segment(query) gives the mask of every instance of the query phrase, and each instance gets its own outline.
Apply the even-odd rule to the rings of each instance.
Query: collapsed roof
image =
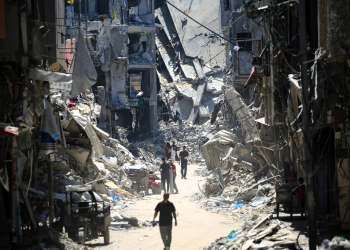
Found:
[[[160,77],[161,86],[169,92],[169,88],[173,89],[171,99],[177,96],[174,102],[168,103],[173,114],[180,112],[180,119],[195,123],[198,115],[199,114],[207,119],[213,110],[207,106],[214,106],[213,102],[218,95],[222,94],[224,72],[226,68],[229,49],[227,42],[211,33],[209,29],[219,34],[223,33],[221,20],[220,1],[198,0],[172,0],[162,7],[157,9],[155,13],[161,27],[156,36],[156,44],[158,53],[162,67],[158,67],[158,75],[166,75],[169,77]],[[207,103],[203,106],[203,102],[208,100],[202,99],[206,92],[213,94],[213,98]],[[185,109],[178,108],[182,106],[188,107]],[[184,109],[186,114],[181,114]],[[171,81],[175,84],[170,86]],[[177,103],[184,102],[184,105]],[[193,21],[192,18],[198,22]],[[200,22],[203,26],[199,25]]]

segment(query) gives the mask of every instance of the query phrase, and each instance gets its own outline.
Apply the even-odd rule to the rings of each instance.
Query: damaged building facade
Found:
[[[116,139],[118,131],[132,127],[131,131],[156,133],[156,88],[154,28],[154,1],[84,1],[65,1],[0,1],[0,141],[0,199],[1,247],[5,249],[22,249],[40,244],[62,248],[68,246],[78,249],[83,248],[69,238],[77,238],[77,233],[66,235],[54,230],[53,221],[57,220],[58,200],[68,203],[65,186],[78,186],[85,185],[93,190],[95,199],[111,204],[118,202],[125,203],[140,196],[139,191],[149,192],[147,187],[153,187],[155,193],[160,191],[157,176],[149,173],[156,164],[156,151],[146,149],[144,145],[132,146],[125,137]],[[153,163],[140,162],[129,152],[128,147],[139,148],[143,158]],[[117,211],[117,207],[111,208],[107,204],[105,213],[112,218],[122,218]],[[105,236],[105,242],[109,243],[108,223],[100,233]],[[83,240],[89,239],[90,230],[84,229]],[[78,198],[79,202],[91,200],[91,195]],[[43,211],[38,211],[38,201]],[[147,146],[154,146],[150,141]]]
[[[137,135],[151,132],[154,136],[157,130],[156,115],[157,110],[156,105],[157,91],[155,39],[154,11],[155,5],[154,0],[128,1],[104,1],[87,1],[87,7],[83,2],[81,6],[82,12],[81,25],[82,31],[85,35],[88,50],[91,55],[98,74],[97,83],[94,87],[94,92],[97,97],[97,102],[101,107],[101,112],[98,118],[98,126],[109,133],[115,138],[118,134],[118,127],[127,128],[130,133]],[[78,25],[79,2],[66,6],[66,25]],[[67,33],[71,35],[77,35],[77,29],[68,29]]]
[[[281,202],[283,194],[290,196],[298,185],[297,180],[301,177],[305,180],[306,190],[308,245],[309,249],[316,249],[318,234],[332,239],[336,230],[349,230],[349,224],[349,160],[349,115],[348,110],[350,41],[349,24],[349,2],[345,1],[318,0],[316,1],[244,1],[241,6],[246,10],[244,14],[249,20],[262,28],[256,52],[248,53],[247,44],[242,44],[237,33],[237,40],[232,39],[233,49],[237,56],[223,88],[224,97],[211,118],[214,123],[223,119],[222,127],[228,131],[221,131],[212,136],[208,142],[201,147],[208,168],[215,173],[206,185],[208,193],[224,194],[231,193],[226,199],[231,201],[244,200],[253,192],[248,201],[261,190],[257,185],[262,181],[269,181],[276,186],[276,202]],[[291,208],[290,198],[280,211],[296,212]],[[241,68],[241,58],[246,56],[250,62],[245,65],[246,69]],[[230,131],[226,123],[231,124],[238,121],[238,126]],[[245,181],[237,180],[237,176],[241,176],[244,168]],[[234,9],[235,20],[239,20],[239,14]],[[247,77],[236,76],[243,71]],[[246,99],[244,91],[250,92]],[[248,238],[242,238],[243,243]]]
[[[317,230],[321,230],[324,224],[330,233],[333,228],[349,229],[348,170],[349,135],[348,131],[349,53],[349,2],[323,0],[315,1],[209,1],[179,1],[173,0],[156,10],[156,20],[161,26],[157,28],[156,41],[158,59],[157,71],[161,86],[158,111],[163,120],[173,126],[174,122],[185,132],[201,124],[202,136],[206,137],[201,148],[208,170],[213,171],[213,178],[207,182],[208,195],[225,193],[225,188],[231,189],[230,183],[237,183],[234,170],[243,169],[253,174],[242,184],[245,188],[249,182],[255,190],[254,182],[267,178],[273,182],[278,178],[277,193],[290,192],[297,186],[297,179],[303,177],[306,184],[308,201],[310,248],[314,249]],[[253,190],[236,188],[235,196]]]

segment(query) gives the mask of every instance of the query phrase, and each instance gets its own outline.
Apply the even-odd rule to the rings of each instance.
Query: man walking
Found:
[[[186,179],[187,169],[187,159],[189,155],[188,151],[186,151],[186,146],[183,146],[183,150],[179,153],[179,158],[180,162],[179,163],[181,162],[181,172],[182,178]]]
[[[169,193],[164,193],[163,197],[163,201],[158,203],[155,209],[155,211],[153,221],[154,222],[158,214],[158,212],[160,212],[159,223],[160,232],[164,245],[164,250],[170,250],[170,248],[172,237],[172,220],[174,216],[175,222],[175,226],[177,226],[176,211],[176,210],[172,202],[169,201]]]
[[[169,164],[165,162],[165,157],[162,158],[163,163],[161,165],[159,170],[161,171],[161,181],[163,186],[164,192],[164,193],[168,193],[169,191],[169,187],[170,183],[169,174],[170,165]],[[165,189],[165,180],[167,183],[167,189]]]

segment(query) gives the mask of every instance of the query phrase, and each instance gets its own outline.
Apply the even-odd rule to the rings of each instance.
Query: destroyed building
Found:
[[[98,74],[97,83],[94,87],[94,92],[97,97],[97,102],[101,107],[101,112],[98,118],[98,126],[109,133],[115,138],[118,134],[118,127],[127,128],[132,134],[149,133],[155,135],[157,130],[156,106],[157,78],[156,74],[155,37],[154,11],[155,7],[155,1],[144,0],[136,1],[104,1],[87,1],[87,7],[83,1],[81,5],[82,14],[81,25],[89,52],[93,59],[94,65]],[[77,2],[66,6],[66,25],[79,26],[79,20],[79,4]],[[77,37],[77,28],[67,28],[67,32],[70,36]]]
[[[210,119],[212,113],[216,114],[215,107],[221,100],[219,96],[223,93],[221,89],[228,77],[232,77],[237,90],[243,93],[245,102],[250,105],[252,94],[248,91],[244,91],[243,87],[249,77],[251,66],[251,54],[257,54],[261,49],[261,27],[245,16],[243,1],[169,1],[155,12],[156,20],[160,25],[156,34],[156,42],[158,57],[158,73],[161,86],[159,111],[163,118],[170,116],[177,120],[186,121],[193,124],[197,123],[202,124]],[[244,50],[236,51],[231,39],[235,40]]]
[[[288,211],[292,214],[298,211],[297,207],[292,210],[289,197],[281,209],[280,204],[283,194],[290,197],[301,176],[305,181],[308,219],[307,226],[310,249],[316,249],[317,233],[324,231],[327,238],[332,238],[335,229],[349,230],[349,225],[348,174],[349,166],[348,162],[349,140],[348,126],[349,82],[348,76],[349,64],[349,3],[345,1],[336,1],[321,0],[317,1],[244,1],[242,6],[248,19],[262,27],[259,49],[249,55],[251,64],[247,70],[248,78],[237,81],[237,76],[228,78],[223,89],[225,98],[212,117],[212,122],[222,119],[231,125],[235,119],[239,119],[238,126],[229,132],[229,127],[222,126],[228,131],[216,133],[202,148],[207,165],[213,172],[206,184],[207,191],[215,196],[222,195],[227,199],[213,198],[213,202],[230,203],[235,207],[242,194],[249,193],[254,186],[258,195],[260,187],[256,184],[268,177],[280,176],[276,188],[276,210]],[[240,40],[233,40],[234,50],[240,53],[247,52],[246,45],[240,44]],[[240,54],[236,56],[237,62],[232,68],[235,73],[242,72],[240,66]],[[244,91],[249,91],[251,104],[245,102]],[[223,242],[209,249],[219,249],[226,241]],[[238,14],[234,10],[233,14],[238,19]],[[252,186],[245,188],[250,181]],[[243,182],[236,177],[245,178]],[[243,85],[243,92],[238,88]]]
[[[90,184],[101,199],[112,204],[119,202],[112,210],[113,218],[120,218],[118,211],[132,199],[150,191],[158,194],[160,190],[154,171],[164,153],[165,141],[174,141],[187,146],[190,153],[189,161],[202,165],[201,173],[208,177],[198,200],[208,210],[226,212],[238,220],[240,207],[257,212],[298,212],[289,198],[298,186],[297,179],[303,176],[306,185],[309,222],[310,249],[314,249],[317,228],[331,233],[337,229],[348,230],[350,225],[349,202],[349,62],[350,58],[349,3],[343,0],[293,1],[174,0],[164,1],[139,0],[135,1],[72,1],[21,1],[0,1],[0,154],[2,158],[0,170],[1,181],[0,196],[0,224],[7,228],[0,233],[0,238],[9,243],[21,242],[21,227],[18,213],[13,221],[8,221],[19,206],[30,212],[29,198],[43,198],[53,208],[54,199],[64,199],[64,186]],[[253,243],[248,239],[253,233],[268,240],[284,233],[278,221],[263,220],[264,227],[255,215],[252,224],[244,226],[252,233],[244,233],[236,244],[223,240],[214,245],[238,245],[242,243],[249,248]],[[136,140],[142,134],[148,136],[146,141]],[[278,233],[272,237],[268,236],[270,229]],[[288,241],[282,246],[292,246],[293,242]],[[281,200],[283,196],[288,198],[284,204]]]
[[[105,217],[110,213],[111,218],[121,217],[118,212],[129,204],[131,199],[139,197],[150,188],[155,194],[160,192],[158,176],[154,174],[157,161],[152,141],[146,144],[153,149],[147,151],[144,145],[131,145],[124,136],[113,140],[119,130],[125,130],[133,124],[134,132],[156,132],[156,84],[154,34],[154,11],[155,5],[153,1],[129,1],[130,5],[122,1],[85,1],[64,1],[0,1],[0,81],[1,85],[0,112],[0,152],[1,156],[0,177],[1,230],[0,231],[1,246],[8,250],[12,247],[22,248],[39,244],[50,244],[64,248],[68,245],[77,246],[66,235],[52,230],[54,219],[57,219],[57,200],[67,204],[66,187],[87,185],[99,201],[113,205],[111,209],[107,206]],[[128,148],[137,147],[142,154],[140,160],[130,153]],[[39,214],[36,206],[32,201],[40,201],[46,214]],[[91,195],[78,196],[79,202],[91,201]],[[108,224],[102,232],[109,243]],[[77,237],[76,233],[67,232],[71,238]],[[84,229],[88,240],[89,230]]]

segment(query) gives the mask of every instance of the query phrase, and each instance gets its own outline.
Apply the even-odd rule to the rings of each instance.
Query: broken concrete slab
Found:
[[[230,151],[237,144],[239,140],[236,135],[232,133],[225,130],[220,131],[214,135],[214,137],[201,147],[204,159],[205,159],[208,170],[213,170],[217,168],[220,164],[220,158],[224,158]]]
[[[194,100],[194,107],[199,107],[201,104],[203,97],[204,91],[205,93],[206,82],[203,80],[202,80],[199,85],[197,89],[196,93],[193,98]]]
[[[162,7],[155,10],[155,15],[163,26],[163,28],[166,34],[169,41],[173,40],[172,39],[172,35],[175,28],[174,24],[167,6],[162,6]]]
[[[228,86],[224,86],[223,89],[226,99],[240,120],[242,124],[252,140],[259,140],[260,136],[256,126],[254,118],[251,114],[249,109],[244,102],[242,96],[233,88],[235,87]]]
[[[226,65],[226,53],[222,53],[223,49],[224,49],[219,39],[204,35],[208,33],[208,30],[200,26],[195,22],[188,18],[172,6],[171,5],[172,4],[205,26],[219,33],[222,31],[221,18],[221,8],[219,0],[172,0],[170,5],[168,1],[167,5],[178,35],[183,46],[186,56],[194,58],[199,57],[205,61],[211,61],[210,65],[214,66],[217,65],[225,67]],[[206,49],[210,45],[210,50]]]
[[[197,118],[199,112],[199,108],[197,107],[193,107],[193,108],[189,117],[188,120],[190,123],[195,124],[195,122]]]
[[[169,54],[166,50],[164,46],[158,37],[157,35],[155,38],[156,45],[160,55],[161,55],[162,58],[170,76],[172,80],[173,81],[174,81],[179,78],[175,75],[174,68],[173,59],[171,58]]]
[[[193,63],[191,62],[188,63],[180,62],[180,66],[184,75],[187,80],[196,80],[197,78],[197,76]]]
[[[222,88],[224,85],[223,77],[224,73],[222,72],[216,75],[212,76],[206,78],[207,83],[206,87],[206,91],[210,92],[214,94],[218,95],[223,93]]]
[[[197,91],[191,86],[193,85],[187,84],[181,84],[175,83],[175,87],[178,92],[180,97],[184,97],[185,99],[192,100],[196,97]]]
[[[175,31],[175,27],[169,11],[167,6],[166,5],[162,7],[155,10],[155,14],[158,19],[163,26],[163,28],[168,40],[167,42],[170,44],[173,44],[173,40],[174,36],[178,36],[177,35]],[[191,62],[186,63],[184,53],[181,43],[179,43],[178,46],[174,47],[174,51],[178,54],[178,58],[176,59],[180,60],[180,65],[181,69],[184,74],[185,78],[189,80],[193,80],[197,79],[197,76],[193,63]],[[169,56],[174,62],[174,57],[173,59],[169,54]],[[163,42],[162,46],[164,47],[165,45]],[[157,45],[158,49],[160,48]]]
[[[202,67],[198,59],[199,58],[195,58],[193,61],[194,66],[198,77],[201,81],[202,80],[205,78],[205,75],[203,71]]]

